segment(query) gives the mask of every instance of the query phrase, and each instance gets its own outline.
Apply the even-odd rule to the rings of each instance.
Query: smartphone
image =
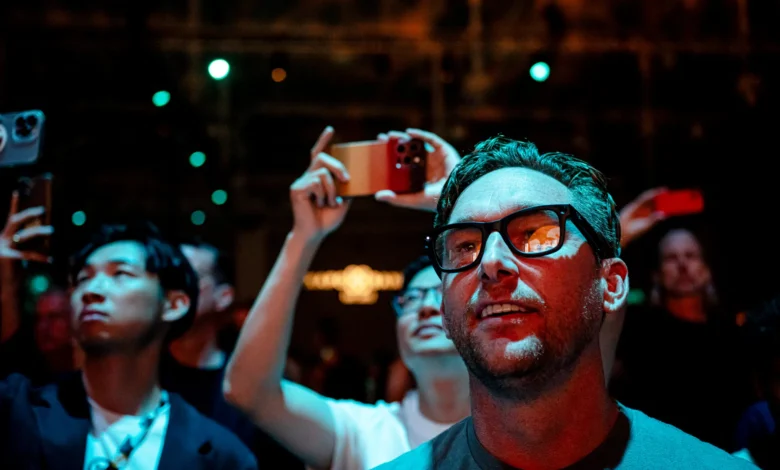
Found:
[[[7,167],[33,164],[39,159],[45,119],[43,112],[39,110],[29,110],[27,111],[0,114],[0,167]]]
[[[704,209],[704,200],[702,192],[696,189],[686,189],[682,190],[673,190],[661,193],[654,198],[655,210],[663,213],[667,216],[674,216],[687,215],[701,213]]]
[[[43,207],[45,211],[43,215],[21,226],[19,230],[32,227],[51,225],[52,184],[53,178],[50,172],[33,178],[28,178],[24,177],[19,180],[19,199],[17,213],[32,207]],[[38,252],[45,254],[49,254],[49,239],[47,237],[31,240],[18,245],[20,249]]]
[[[391,190],[398,194],[419,192],[423,190],[426,179],[427,150],[423,141],[419,139],[408,139],[400,137],[391,137],[386,141],[371,141],[355,142],[333,145],[329,151],[332,156],[343,163],[350,175],[350,181],[346,183],[337,182],[337,190],[339,195],[346,197],[371,196],[381,190]]]

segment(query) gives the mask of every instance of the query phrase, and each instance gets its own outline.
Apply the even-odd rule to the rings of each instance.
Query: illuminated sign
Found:
[[[341,270],[316,271],[307,273],[304,279],[304,285],[307,290],[337,290],[339,294],[339,300],[345,304],[372,304],[376,303],[379,291],[395,291],[400,290],[403,284],[403,274],[399,271],[376,271],[366,265],[350,265]]]

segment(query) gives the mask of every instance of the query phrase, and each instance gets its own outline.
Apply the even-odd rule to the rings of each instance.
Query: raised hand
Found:
[[[391,131],[387,134],[381,134],[377,137],[381,140],[387,140],[389,134],[407,138],[417,138],[430,145],[434,150],[428,154],[426,165],[427,176],[424,190],[418,193],[410,194],[397,194],[389,190],[378,191],[375,196],[376,200],[388,203],[396,206],[429,211],[435,211],[442,190],[445,182],[453,168],[459,163],[461,156],[450,144],[436,134],[422,130],[409,128],[404,132]]]
[[[655,211],[654,202],[654,197],[669,190],[667,188],[661,187],[651,189],[644,192],[621,209],[619,213],[622,233],[621,246],[624,247],[633,241],[640,237],[665,218],[665,215],[661,212]]]
[[[343,164],[324,152],[334,132],[333,127],[327,126],[311,150],[311,163],[308,169],[290,186],[290,195],[294,216],[293,232],[311,240],[320,240],[337,228],[343,221],[349,207],[349,203],[338,196],[335,181],[349,182],[349,175]]]
[[[49,257],[44,254],[19,248],[19,246],[30,240],[49,237],[53,232],[53,227],[41,225],[25,228],[20,228],[44,215],[44,207],[34,207],[18,212],[19,193],[15,191],[12,195],[9,215],[5,226],[0,234],[0,260],[23,260],[39,262],[50,262]]]

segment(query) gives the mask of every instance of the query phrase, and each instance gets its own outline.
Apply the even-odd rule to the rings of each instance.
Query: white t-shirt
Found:
[[[422,415],[419,408],[419,399],[417,391],[409,391],[401,402],[387,403],[379,400],[374,406],[350,400],[327,400],[333,415],[336,434],[336,440],[331,470],[367,470],[392,460],[433,438],[450,427],[454,423],[444,424],[433,422]]]
[[[129,435],[134,442],[143,434],[142,421],[146,416],[123,415],[112,412],[101,407],[90,398],[92,429],[88,435],[84,466],[84,470],[103,470],[107,463],[119,455],[119,448]],[[167,393],[163,391],[165,404],[158,412],[145,437],[135,448],[124,466],[120,465],[122,470],[154,470],[158,468],[170,415],[170,405],[167,398]]]

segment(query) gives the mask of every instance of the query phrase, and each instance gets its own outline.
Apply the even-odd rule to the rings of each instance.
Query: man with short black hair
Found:
[[[134,469],[252,469],[257,467],[254,457],[231,433],[201,415],[177,395],[160,387],[158,372],[161,353],[170,341],[185,331],[191,324],[198,295],[196,275],[178,248],[169,244],[152,225],[127,226],[102,226],[91,240],[73,257],[70,270],[73,335],[84,352],[83,370],[53,385],[35,389],[24,376],[15,374],[0,383],[0,453],[3,457],[3,469],[73,469],[98,470],[119,468]]]
[[[620,221],[602,173],[585,162],[561,153],[539,154],[534,144],[498,137],[482,142],[453,170],[443,189],[433,230],[428,238],[430,255],[443,284],[442,317],[447,336],[452,339],[468,368],[472,415],[430,441],[380,469],[595,468],[630,469],[645,468],[754,468],[750,465],[676,429],[616,403],[608,395],[598,334],[605,319],[623,311],[628,291],[628,269],[620,257]]]

